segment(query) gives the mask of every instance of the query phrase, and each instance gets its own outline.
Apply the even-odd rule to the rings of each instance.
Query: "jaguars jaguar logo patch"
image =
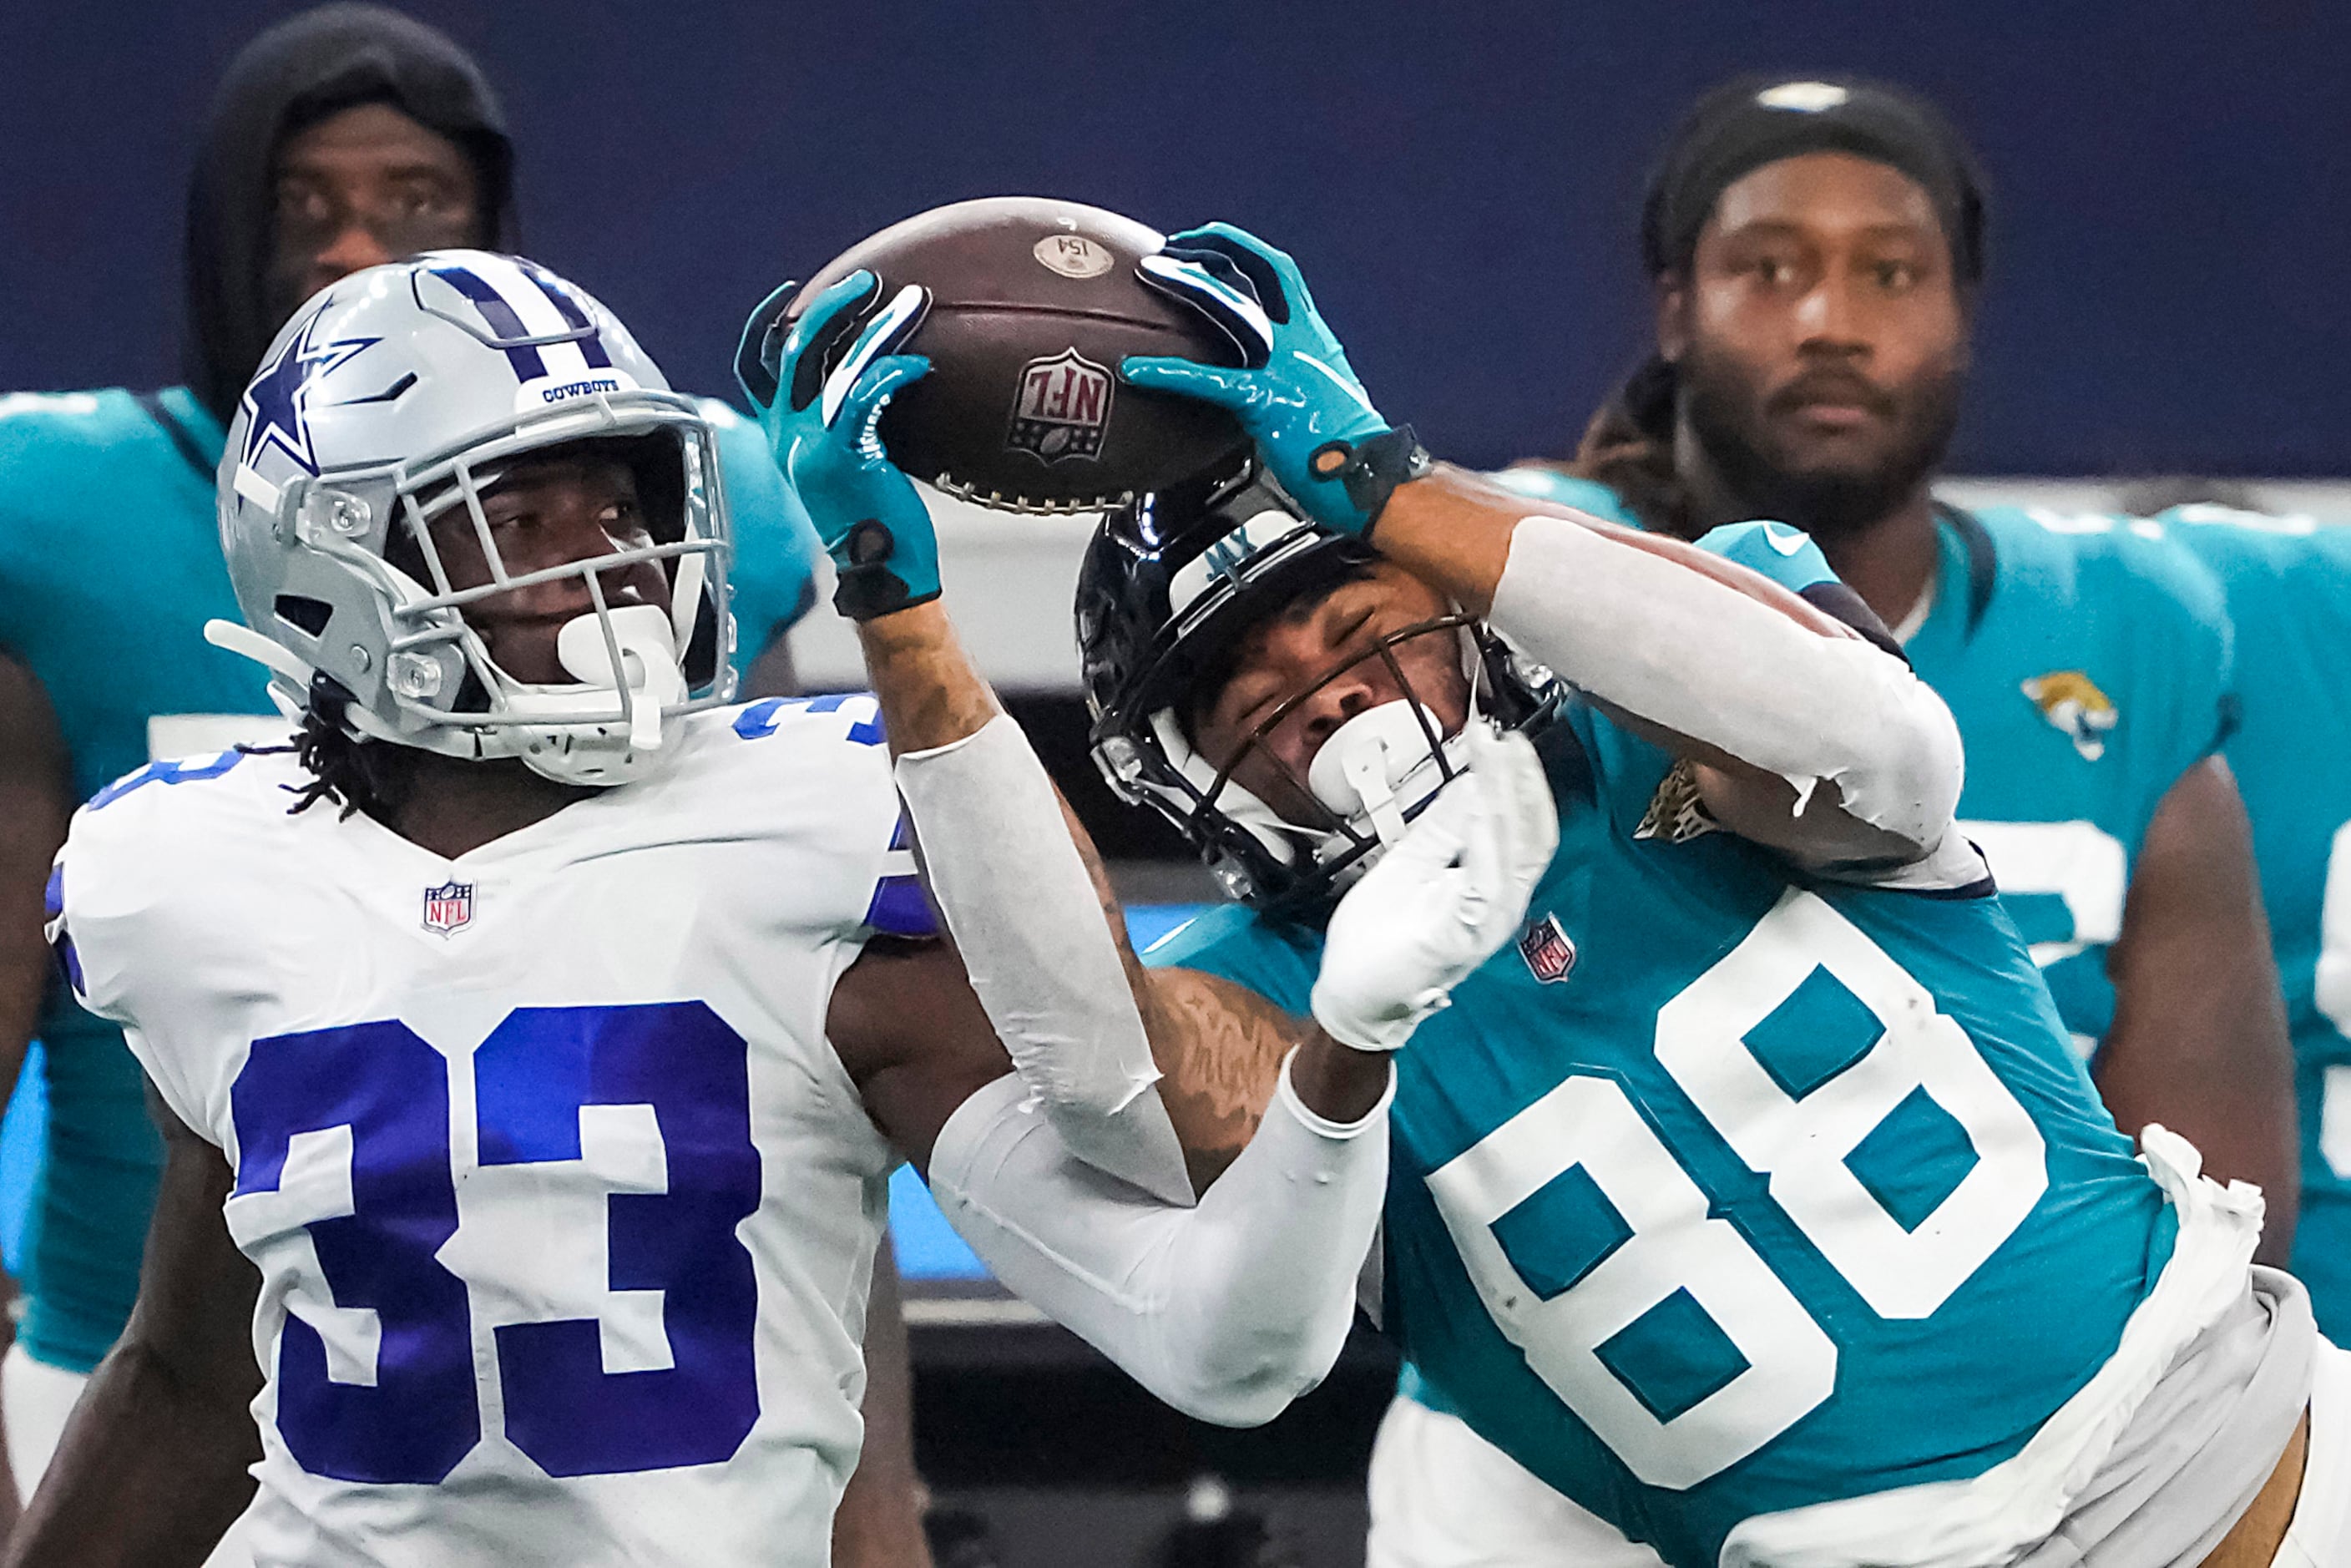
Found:
[[[2085,672],[2075,670],[2053,672],[2022,682],[2022,691],[2053,727],[2067,736],[2085,760],[2095,761],[2102,758],[2107,736],[2116,728],[2119,715],[2115,704]]]
[[[1632,836],[1636,840],[1656,841],[1677,846],[1719,829],[1705,807],[1694,765],[1687,758],[1677,761],[1664,777]]]

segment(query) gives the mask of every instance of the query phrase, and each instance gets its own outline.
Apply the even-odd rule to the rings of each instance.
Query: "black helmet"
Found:
[[[1197,753],[1186,727],[1188,700],[1222,677],[1244,632],[1303,597],[1335,587],[1378,559],[1366,544],[1316,526],[1257,464],[1236,475],[1207,477],[1142,497],[1108,513],[1090,543],[1078,584],[1076,614],[1094,759],[1113,790],[1130,804],[1150,804],[1186,835],[1228,894],[1266,911],[1302,911],[1332,899],[1382,842],[1364,814],[1293,823]],[[1519,659],[1481,622],[1457,612],[1389,634],[1366,656],[1384,658],[1407,694],[1412,690],[1391,650],[1410,638],[1442,632],[1457,638],[1478,710],[1505,728],[1534,729],[1555,715],[1564,688],[1549,672]],[[1415,816],[1458,770],[1458,740],[1438,735],[1430,709],[1412,702],[1435,769],[1403,815]],[[1251,742],[1270,732],[1291,709],[1360,658],[1288,697],[1258,727]]]

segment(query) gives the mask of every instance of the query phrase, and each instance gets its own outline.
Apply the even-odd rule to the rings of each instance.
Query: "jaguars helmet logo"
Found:
[[[2074,670],[2053,672],[2022,682],[2022,690],[2052,726],[2067,736],[2085,760],[2095,761],[2104,755],[2106,737],[2115,729],[2119,715],[2115,704],[2085,672]]]

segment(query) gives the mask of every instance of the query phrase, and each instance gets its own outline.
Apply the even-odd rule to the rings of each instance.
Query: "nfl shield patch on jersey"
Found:
[[[1577,950],[1554,915],[1546,915],[1528,925],[1516,943],[1520,954],[1537,980],[1545,983],[1559,983],[1568,978],[1577,960]]]
[[[458,883],[454,880],[424,890],[423,922],[424,928],[445,936],[469,925],[473,915],[475,884]]]

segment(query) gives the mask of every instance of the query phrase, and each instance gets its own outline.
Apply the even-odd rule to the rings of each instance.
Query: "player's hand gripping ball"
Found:
[[[1302,277],[1290,256],[1233,225],[1217,223],[1170,236],[1163,251],[1140,261],[1144,281],[1190,306],[1244,347],[1244,366],[1236,369],[1168,357],[1130,356],[1121,363],[1121,378],[1134,386],[1195,398],[1232,412],[1255,441],[1271,474],[1316,522],[1337,532],[1366,536],[1396,486],[1428,470],[1430,460],[1407,426],[1392,428],[1374,406],[1336,339],[1317,310]]]
[[[929,299],[919,287],[904,286],[869,316],[863,308],[882,293],[874,275],[859,270],[820,292],[787,328],[783,310],[798,286],[787,284],[755,311],[747,328],[737,374],[758,411],[776,463],[807,511],[837,569],[836,607],[845,616],[862,621],[933,600],[940,594],[935,534],[928,512],[912,482],[892,464],[876,433],[879,421],[895,393],[930,371],[926,358],[893,352],[919,326]]]
[[[1210,318],[1146,284],[1137,265],[1162,246],[1163,235],[1142,223],[1081,204],[1044,198],[998,197],[954,204],[913,216],[864,239],[815,271],[801,298],[779,302],[777,315],[789,327],[833,283],[862,270],[882,279],[876,300],[911,284],[927,292],[929,309],[897,348],[929,360],[932,373],[902,388],[874,429],[893,462],[912,478],[988,508],[1031,512],[1088,512],[1210,472],[1236,472],[1249,453],[1249,438],[1228,413],[1200,401],[1122,385],[1115,369],[1126,355],[1173,356],[1211,364],[1238,365],[1241,350]],[[747,367],[747,387],[760,374],[757,363]]]

